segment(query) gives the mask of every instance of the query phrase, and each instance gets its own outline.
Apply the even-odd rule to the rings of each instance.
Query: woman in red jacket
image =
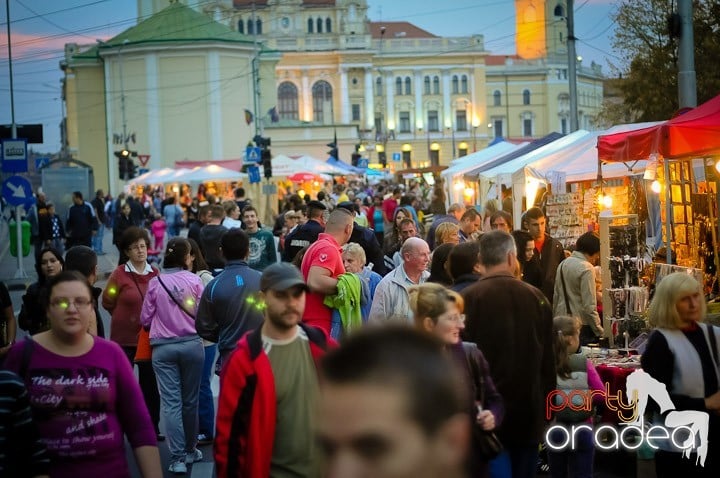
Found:
[[[147,291],[149,281],[160,272],[147,262],[147,252],[150,245],[150,239],[146,230],[132,225],[125,230],[118,244],[120,248],[128,258],[127,262],[120,265],[112,272],[102,296],[102,306],[111,313],[111,332],[110,339],[120,345],[131,364],[137,364],[139,372],[139,383],[159,440],[165,438],[159,433],[160,401],[155,374],[150,360],[149,349],[149,340],[147,332],[143,331],[140,322],[140,315],[144,298]]]

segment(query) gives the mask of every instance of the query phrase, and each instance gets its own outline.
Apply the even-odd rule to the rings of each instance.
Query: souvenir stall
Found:
[[[458,159],[452,161],[450,167],[440,173],[444,183],[446,202],[446,207],[453,203],[464,202],[465,191],[469,186],[464,182],[463,175],[466,173],[528,144],[527,142],[517,144],[501,141],[491,146]]]

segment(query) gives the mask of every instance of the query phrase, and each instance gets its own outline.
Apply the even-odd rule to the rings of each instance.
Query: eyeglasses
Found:
[[[58,309],[67,310],[72,303],[77,310],[86,309],[92,304],[92,300],[87,298],[81,297],[77,297],[73,299],[60,297],[54,299],[50,302],[51,306],[52,306]]]
[[[464,324],[466,320],[466,318],[465,314],[459,314],[451,316],[447,319],[454,323],[459,324]]]

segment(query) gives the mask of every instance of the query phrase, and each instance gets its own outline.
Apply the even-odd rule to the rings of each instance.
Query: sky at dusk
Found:
[[[60,80],[63,74],[59,67],[65,43],[94,44],[97,39],[106,40],[135,25],[137,20],[137,0],[9,0],[14,89],[15,119],[18,124],[43,123],[45,144],[31,146],[34,150],[42,152],[57,152],[60,147],[60,123],[63,111],[60,95]],[[452,0],[441,2],[434,0],[368,0],[370,19],[374,21],[408,21],[438,36],[468,36],[476,34],[484,34],[485,48],[492,54],[514,54],[514,32],[515,28],[514,5],[513,0]],[[578,56],[582,56],[584,65],[589,65],[591,61],[601,64],[605,73],[609,74],[608,61],[614,60],[610,44],[614,26],[610,14],[619,0],[575,0],[575,18]],[[0,14],[0,124],[11,124],[7,25],[4,0]]]

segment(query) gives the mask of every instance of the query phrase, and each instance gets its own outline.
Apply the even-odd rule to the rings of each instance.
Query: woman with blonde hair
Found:
[[[657,440],[658,448],[655,454],[656,473],[658,478],[671,477],[720,476],[720,446],[720,408],[719,357],[720,329],[704,322],[707,308],[701,284],[692,276],[679,272],[664,277],[657,286],[649,311],[649,321],[656,329],[651,333],[641,360],[643,370],[665,385],[676,410],[693,410],[709,413],[709,422],[707,459],[702,467],[697,464],[697,449],[693,448],[688,458],[668,440]]]
[[[450,222],[442,222],[435,230],[435,248],[441,245],[446,243],[455,245],[459,244],[460,240],[459,233],[459,226]]]
[[[482,353],[474,343],[462,342],[460,334],[464,327],[465,316],[463,315],[464,301],[459,294],[438,284],[425,283],[409,288],[410,302],[416,327],[440,338],[445,344],[447,352],[451,354],[462,373],[472,405],[470,415],[475,417],[476,423],[473,429],[473,440],[468,465],[469,476],[478,477],[488,477],[488,462],[480,456],[478,442],[482,437],[482,433],[488,433],[500,425],[504,414],[502,398],[496,389],[491,377],[488,364]]]
[[[489,199],[485,204],[483,213],[485,218],[483,224],[483,232],[491,232],[492,228],[490,219],[493,214],[498,211],[497,200],[493,199]]]

